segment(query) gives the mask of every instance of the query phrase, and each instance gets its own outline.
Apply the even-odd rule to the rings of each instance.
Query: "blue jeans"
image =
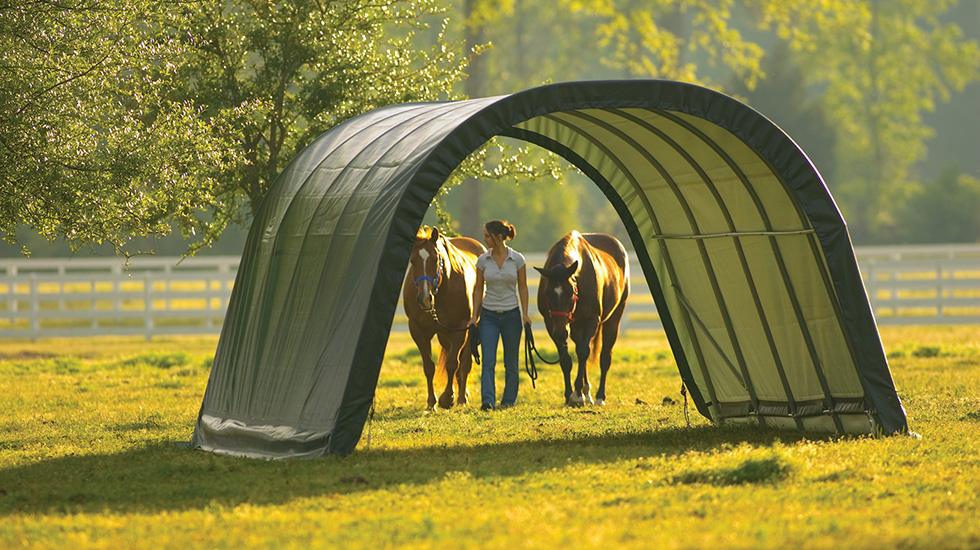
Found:
[[[497,342],[502,337],[505,375],[505,384],[500,406],[505,407],[515,405],[518,393],[520,376],[519,369],[519,353],[523,326],[520,307],[504,312],[495,312],[482,309],[479,325],[481,344],[482,365],[481,388],[482,404],[496,404],[495,374]]]

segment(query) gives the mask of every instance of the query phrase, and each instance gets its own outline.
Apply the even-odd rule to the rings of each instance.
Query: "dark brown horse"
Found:
[[[428,388],[427,410],[434,410],[437,400],[435,395],[434,380],[438,366],[439,382],[444,374],[447,379],[437,402],[441,408],[452,408],[454,400],[454,379],[458,390],[455,403],[462,405],[467,403],[466,384],[473,360],[469,352],[469,337],[466,325],[472,314],[472,291],[476,278],[475,261],[486,249],[479,241],[463,237],[447,239],[434,228],[429,231],[423,228],[418,231],[411,254],[409,269],[403,287],[403,305],[408,318],[410,333],[421,354]],[[438,365],[432,360],[431,343],[433,336],[438,336],[439,349]]]
[[[564,376],[566,406],[582,406],[585,402],[604,404],[606,376],[611,362],[611,350],[617,339],[629,292],[629,263],[624,246],[612,236],[603,234],[582,234],[574,230],[554,244],[548,254],[544,268],[534,268],[542,275],[538,290],[538,308],[544,319],[545,325],[558,350],[560,363]],[[587,374],[587,365],[591,356],[593,363],[598,356],[600,371],[600,383],[593,402]],[[572,361],[569,353],[567,340],[569,336],[575,344],[578,366],[573,388],[571,379]]]

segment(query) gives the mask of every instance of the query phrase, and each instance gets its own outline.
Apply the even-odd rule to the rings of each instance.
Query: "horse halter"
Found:
[[[572,306],[568,312],[558,311],[552,311],[549,303],[548,307],[550,316],[556,316],[567,317],[569,323],[574,322],[574,314],[577,304],[579,295],[578,291],[577,282],[574,277],[569,277],[569,281],[571,285],[573,293],[572,296]]]
[[[429,281],[433,287],[433,296],[437,295],[443,276],[443,259],[441,254],[439,254],[437,249],[436,254],[437,271],[435,278],[424,275],[414,279],[414,284],[417,288],[420,281]]]

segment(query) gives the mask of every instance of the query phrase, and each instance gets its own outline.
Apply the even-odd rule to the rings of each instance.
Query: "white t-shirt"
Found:
[[[492,311],[507,311],[520,306],[517,290],[518,270],[527,264],[522,254],[508,247],[508,255],[500,268],[492,256],[492,251],[488,251],[480,256],[476,263],[476,267],[484,273],[485,291],[482,303],[482,307]]]

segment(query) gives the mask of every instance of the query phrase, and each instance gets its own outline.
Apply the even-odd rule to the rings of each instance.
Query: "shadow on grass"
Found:
[[[689,451],[711,452],[739,444],[770,446],[777,440],[787,443],[818,439],[811,434],[744,427],[705,426],[692,428],[675,428],[620,435],[573,437],[568,439],[399,450],[360,450],[348,457],[329,457],[311,460],[269,461],[221,456],[191,449],[176,443],[154,443],[135,450],[109,455],[69,456],[0,471],[0,514],[148,513],[216,507],[233,507],[240,504],[265,505],[283,504],[300,498],[368,492],[403,485],[421,485],[441,480],[450,472],[466,472],[476,479],[511,477],[580,465],[593,465],[659,455],[680,455]]]

